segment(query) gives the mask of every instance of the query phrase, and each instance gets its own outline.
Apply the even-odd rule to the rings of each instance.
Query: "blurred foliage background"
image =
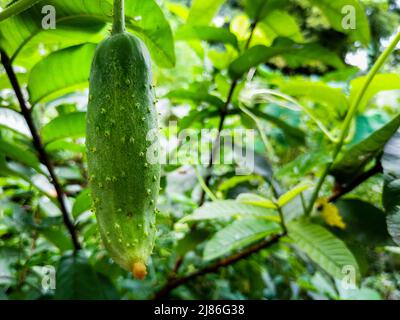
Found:
[[[303,208],[328,161],[348,109],[365,82],[365,76],[400,28],[400,2],[393,0],[203,0],[183,1],[126,0],[127,27],[147,44],[152,58],[162,140],[171,150],[180,149],[178,162],[164,165],[157,217],[157,242],[149,267],[149,276],[143,281],[136,281],[109,258],[99,238],[95,216],[90,207],[84,138],[90,64],[97,43],[109,34],[112,0],[48,0],[0,22],[0,45],[3,65],[0,69],[0,299],[146,299],[164,297],[178,299],[400,299],[400,223],[399,198],[400,145],[397,130],[399,126],[400,50],[395,50],[371,84],[361,101],[342,152],[330,171],[311,216],[312,224],[301,222]],[[175,136],[184,129],[217,129],[222,124],[225,129],[253,129],[257,131],[255,144],[256,162],[254,173],[243,177],[235,174],[236,165],[198,166],[190,142]],[[355,261],[359,268],[357,288],[344,291],[338,276],[343,261]],[[281,194],[288,196],[277,206],[288,225],[288,233],[259,250],[248,247],[282,232],[274,205]],[[56,10],[56,29],[42,29],[43,5],[52,5]],[[56,290],[43,290],[43,266],[53,266],[56,271]],[[356,13],[356,29],[344,29],[342,8],[350,4]],[[221,259],[249,249],[253,253],[223,266]],[[11,81],[7,66],[12,66],[17,81]],[[39,138],[36,142],[29,124],[29,118]],[[1,0],[0,7],[5,9],[11,1]],[[70,238],[75,233],[81,249]]]

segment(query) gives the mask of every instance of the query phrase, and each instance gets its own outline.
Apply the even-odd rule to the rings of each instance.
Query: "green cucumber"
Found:
[[[123,2],[116,0],[113,30],[112,34],[98,45],[93,59],[89,84],[89,99],[87,115],[87,134],[86,139],[88,162],[89,181],[92,197],[92,202],[96,216],[101,237],[106,248],[115,262],[138,278],[143,278],[146,274],[146,264],[154,246],[156,202],[159,190],[160,168],[158,161],[148,161],[147,152],[150,146],[154,147],[157,142],[145,139],[150,131],[157,132],[158,128],[152,83],[151,64],[148,52],[142,41],[135,36],[124,31],[123,14]],[[122,17],[120,11],[122,6]]]

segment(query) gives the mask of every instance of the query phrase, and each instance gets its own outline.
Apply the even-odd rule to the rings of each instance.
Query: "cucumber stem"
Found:
[[[112,34],[124,33],[125,29],[125,21],[124,4],[124,0],[114,0],[113,24],[112,29]]]

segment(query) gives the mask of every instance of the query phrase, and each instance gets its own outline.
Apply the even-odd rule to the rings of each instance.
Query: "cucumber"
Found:
[[[89,82],[89,99],[87,115],[86,141],[89,179],[93,208],[95,212],[101,237],[106,248],[114,261],[140,279],[146,276],[146,264],[154,246],[156,228],[155,227],[156,203],[159,190],[160,165],[147,160],[147,152],[150,146],[157,146],[158,141],[147,141],[146,137],[150,131],[157,132],[158,128],[152,83],[151,64],[147,49],[140,39],[121,28],[99,44],[95,52],[92,64]]]

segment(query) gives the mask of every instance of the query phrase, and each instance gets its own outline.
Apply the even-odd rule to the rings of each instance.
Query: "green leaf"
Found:
[[[268,13],[264,19],[257,24],[256,30],[259,32],[261,31],[265,37],[265,38],[269,40],[269,43],[259,43],[268,45],[272,43],[273,40],[279,37],[285,37],[291,39],[296,42],[305,42],[299,25],[294,17],[285,11],[281,10],[273,10]]]
[[[17,0],[19,1],[15,1],[10,5],[0,12],[0,22],[8,18],[18,14],[29,8],[41,0]]]
[[[16,161],[24,164],[34,169],[39,173],[43,173],[40,167],[40,163],[37,156],[30,150],[26,148],[22,148],[22,147],[14,143],[14,144],[7,142],[3,139],[0,142],[0,153],[2,153]]]
[[[193,214],[187,216],[183,218],[180,222],[196,221],[201,220],[209,220],[214,219],[229,218],[237,216],[256,215],[270,220],[279,221],[279,217],[277,212],[273,211],[257,206],[248,204],[244,204],[237,201],[231,200],[217,200],[219,201],[209,202],[194,211]]]
[[[346,150],[336,163],[335,162],[330,172],[337,180],[343,183],[353,179],[363,171],[366,165],[380,154],[383,150],[385,145],[398,129],[400,125],[400,113],[385,125],[373,133],[365,139]]]
[[[217,42],[221,43],[230,44],[232,47],[237,48],[238,44],[236,36],[227,29],[225,28],[220,28],[208,26],[191,26],[185,25],[178,29],[175,34],[176,40],[191,40],[196,39],[206,41],[212,43]]]
[[[73,203],[72,214],[75,219],[76,218],[82,213],[89,210],[91,206],[91,204],[90,189],[86,188],[87,189],[82,190],[76,198],[74,204]]]
[[[351,240],[355,240],[359,242],[364,246],[379,245],[384,245],[389,237],[386,227],[385,214],[382,210],[367,202],[357,199],[341,199],[335,203],[347,227],[343,230],[337,230],[337,234],[343,239],[347,238]]]
[[[194,91],[182,89],[178,89],[171,91],[165,96],[168,98],[174,100],[174,99],[179,100],[189,100],[198,103],[206,102],[219,108],[223,107],[224,106],[224,102],[219,98],[213,95],[206,92],[198,91]]]
[[[0,108],[0,127],[4,127],[13,130],[13,131],[18,133],[27,137],[31,137],[30,131],[28,126],[23,116],[19,113],[13,110],[4,108]]]
[[[289,236],[299,248],[307,254],[312,260],[333,277],[340,280],[346,275],[342,272],[343,268],[347,266],[353,267],[358,279],[359,275],[359,268],[356,260],[351,252],[341,240],[337,238],[324,228],[318,225],[303,221],[293,221],[287,225]]]
[[[339,89],[333,88],[322,82],[307,81],[303,79],[301,80],[294,80],[287,82],[280,86],[280,90],[284,93],[296,97],[300,97],[308,100],[313,102],[320,103],[327,106],[334,111],[345,112],[348,107],[348,101],[344,93]]]
[[[264,182],[262,178],[256,175],[249,175],[247,176],[234,176],[227,179],[222,182],[218,187],[218,191],[227,191],[235,187],[240,184],[247,182],[257,181],[261,183]],[[239,198],[236,199],[239,201]]]
[[[337,0],[333,1],[329,0],[311,0],[311,3],[319,8],[327,18],[334,29],[338,31],[349,35],[353,41],[359,41],[366,46],[370,43],[370,30],[367,16],[366,15],[365,10],[360,1],[356,0]],[[355,24],[353,28],[346,27],[346,17],[349,12],[344,9],[349,8],[355,11],[354,20]]]
[[[262,45],[257,45],[247,50],[240,56],[231,63],[229,67],[229,73],[232,78],[239,78],[251,68],[257,66],[262,63],[266,62],[272,58],[285,52],[288,48],[279,47],[281,48],[273,47],[266,47]]]
[[[394,74],[377,74],[373,79],[359,104],[358,110],[363,111],[365,110],[368,104],[374,96],[380,92],[384,91],[395,90],[400,90],[400,75]],[[363,87],[367,79],[366,75],[355,79],[351,81],[350,99],[350,103],[353,103],[362,87]]]
[[[41,59],[37,49],[44,42],[50,48],[53,44],[59,48],[63,48],[87,42],[99,42],[104,37],[101,32],[108,23],[112,22],[112,0],[71,0],[67,2],[63,0],[48,0],[45,4],[54,6],[56,10],[56,29],[44,30],[41,24],[43,17],[41,11],[42,7],[40,3],[18,15],[0,23],[0,46],[5,49],[10,57],[14,59],[18,56],[22,56],[21,60],[29,65]],[[126,23],[128,30],[134,32],[144,41],[156,63],[163,67],[172,67],[175,63],[175,57],[172,33],[169,25],[157,3],[153,0],[125,0]]]
[[[300,144],[304,144],[305,142],[305,135],[304,131],[296,127],[289,124],[280,117],[267,113],[261,111],[255,108],[252,108],[251,111],[252,112],[259,118],[267,121],[273,124],[279,128],[290,138],[294,140],[298,143]]]
[[[210,235],[210,232],[206,230],[202,229],[194,229],[196,230],[192,230],[188,233],[183,238],[178,241],[176,248],[176,252],[178,256],[182,257],[187,253],[193,250],[201,243],[208,239]]]
[[[150,52],[152,57],[157,64],[162,67],[172,68],[175,64],[175,52],[172,32],[170,26],[157,2],[153,0],[125,0],[125,12],[127,27],[141,38],[142,38]]]
[[[279,197],[278,202],[279,207],[283,207],[284,206],[292,200],[303,192],[311,187],[311,185],[309,184],[302,184],[295,187],[281,196]]]
[[[76,254],[62,257],[59,263],[56,274],[56,289],[54,298],[60,300],[93,300],[118,299],[118,293],[108,278],[96,273],[83,254]]]
[[[47,124],[42,128],[42,136],[45,143],[48,143],[55,140],[66,138],[72,138],[83,137],[85,136],[86,124],[85,120],[86,114],[85,112],[72,112],[74,113],[65,114],[58,117],[54,119]]]
[[[266,237],[280,232],[281,228],[279,224],[274,222],[255,218],[246,218],[234,221],[233,223],[216,233],[206,244],[203,255],[203,259],[207,261],[215,259],[224,255],[236,249],[244,247]]]
[[[260,21],[260,20],[264,19],[267,14],[275,10],[275,9],[279,9],[286,6],[287,4],[287,0],[246,0],[244,6],[244,8],[246,12],[251,19]]]
[[[248,71],[250,68],[258,66],[259,64],[268,62],[272,58],[278,56],[282,56],[286,61],[288,65],[294,68],[302,66],[313,65],[317,62],[339,69],[344,67],[344,63],[340,59],[335,53],[315,43],[300,44],[296,44],[289,39],[283,38],[279,38],[274,41],[273,46],[269,47],[262,45],[257,45],[247,50],[230,64],[229,69],[229,73],[232,78],[238,78]]]
[[[12,86],[6,73],[2,73],[4,74],[0,74],[0,90],[7,89],[12,89]],[[14,72],[20,85],[25,85],[23,84],[27,83],[28,73],[24,72],[20,70],[14,70]]]
[[[187,24],[194,25],[203,25],[205,26],[209,24],[214,16],[217,12],[224,1],[225,0],[193,0],[192,3],[187,20]]]
[[[28,88],[31,103],[34,104],[42,100],[47,100],[74,91],[78,89],[87,87],[92,59],[96,46],[95,44],[86,44],[72,47],[71,47],[52,53],[35,65],[31,71],[28,82]]]
[[[47,152],[68,151],[79,153],[85,153],[86,149],[85,145],[67,141],[65,140],[56,140],[47,144],[46,143],[45,149]]]
[[[40,232],[47,240],[53,244],[62,252],[68,251],[73,249],[73,245],[70,237],[66,234],[59,228],[48,228],[40,230]]]

